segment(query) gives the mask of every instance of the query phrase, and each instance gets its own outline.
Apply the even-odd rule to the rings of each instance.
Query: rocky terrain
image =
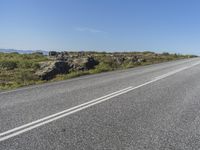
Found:
[[[50,51],[49,53],[48,60],[50,61],[47,61],[39,63],[40,65],[40,67],[35,74],[41,78],[43,80],[49,80],[53,78],[58,74],[64,74],[68,73],[72,71],[83,71],[87,70],[94,69],[95,66],[99,64],[98,60],[97,60],[92,56],[87,56],[79,55],[79,53],[77,53],[77,55],[72,54],[72,55],[66,52],[58,52]]]
[[[36,52],[31,54],[20,54],[15,52],[13,53],[0,53],[0,89],[9,89],[32,84],[36,84],[46,82],[51,80],[52,81],[62,80],[70,78],[87,74],[92,74],[97,73],[119,69],[123,69],[130,68],[138,66],[151,64],[180,59],[187,58],[196,57],[191,55],[186,55],[163,53],[160,54],[148,51],[144,52],[117,52],[113,53],[99,52],[67,52],[69,51],[62,52],[50,51],[47,56],[40,52]]]
[[[94,69],[96,65],[98,65],[100,62],[110,64],[113,70],[114,69],[122,67],[132,67],[137,65],[141,65],[143,63],[151,63],[154,58],[156,63],[157,58],[161,60],[157,60],[159,61],[166,61],[166,58],[170,60],[174,58],[181,58],[184,56],[173,54],[175,55],[171,55],[167,53],[163,54],[157,54],[152,52],[140,53],[139,52],[135,53],[107,53],[85,52],[62,52],[50,51],[48,57],[49,61],[41,62],[40,64],[40,68],[41,69],[37,70],[36,75],[40,77],[43,80],[49,80],[53,78],[58,74],[64,74],[68,73],[72,71],[84,71]]]

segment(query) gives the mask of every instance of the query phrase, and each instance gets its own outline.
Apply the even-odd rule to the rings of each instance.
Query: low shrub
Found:
[[[13,69],[17,68],[17,62],[10,60],[1,60],[0,63],[0,69],[12,70]]]

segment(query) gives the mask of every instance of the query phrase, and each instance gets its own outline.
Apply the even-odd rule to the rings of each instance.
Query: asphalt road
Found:
[[[83,150],[81,149],[90,150],[96,149],[101,150],[121,150],[125,149],[130,150],[200,150],[200,58],[195,58],[164,63],[131,69],[81,77],[79,78],[58,82],[23,88],[16,90],[0,93],[0,150]]]

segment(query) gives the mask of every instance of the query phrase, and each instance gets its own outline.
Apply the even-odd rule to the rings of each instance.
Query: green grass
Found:
[[[119,54],[121,53],[115,53],[115,55],[124,55],[127,57],[131,57],[134,55],[139,56],[143,58],[143,60],[144,61],[135,63],[130,60],[127,59],[120,64],[114,59],[113,58],[115,57],[109,56],[114,53],[100,53],[94,52],[92,53],[94,57],[94,58],[100,62],[94,69],[82,71],[72,71],[67,74],[57,75],[56,77],[49,81],[43,81],[35,75],[36,70],[39,68],[39,62],[48,61],[48,58],[45,56],[37,54],[30,54],[4,53],[0,53],[0,90],[4,90],[13,89],[29,85],[39,84],[47,82],[50,82],[64,80],[85,75],[94,74],[110,71],[130,68],[158,63],[175,60],[194,57],[195,56],[187,55],[182,55],[165,53],[161,54],[156,54],[152,52],[134,52]]]
[[[12,89],[28,85],[36,84],[41,82],[39,78],[34,74],[35,72],[39,67],[39,62],[48,60],[46,59],[48,58],[42,55],[34,54],[29,54],[5,53],[0,53],[0,88],[1,90]]]

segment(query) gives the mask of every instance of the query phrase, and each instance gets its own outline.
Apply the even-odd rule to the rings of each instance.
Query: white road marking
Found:
[[[30,123],[24,125],[13,129],[6,132],[0,133],[0,137],[10,133],[13,132],[17,131],[18,130],[22,129],[35,124],[39,123],[48,119],[51,119],[52,118],[63,114],[78,108],[81,107],[85,106],[86,105],[100,100],[105,98],[116,94],[124,91],[131,88],[132,87],[128,87],[128,88],[123,89],[119,91],[111,93],[102,97],[95,99],[91,101],[89,101],[87,102],[76,106],[65,110],[49,116],[43,118]]]
[[[135,87],[129,87],[112,93],[104,96],[87,102],[76,106],[65,110],[49,116],[43,118],[32,122],[15,128],[4,132],[2,133],[0,133],[0,142],[21,134],[28,131],[54,121],[64,117],[82,110],[95,105],[101,103],[110,99],[126,93],[139,88],[147,85],[165,78],[175,74],[182,71],[190,68],[200,64],[200,62],[197,62],[197,63],[190,65],[191,66],[181,68],[170,72],[155,78],[154,79],[143,84],[139,85]]]

